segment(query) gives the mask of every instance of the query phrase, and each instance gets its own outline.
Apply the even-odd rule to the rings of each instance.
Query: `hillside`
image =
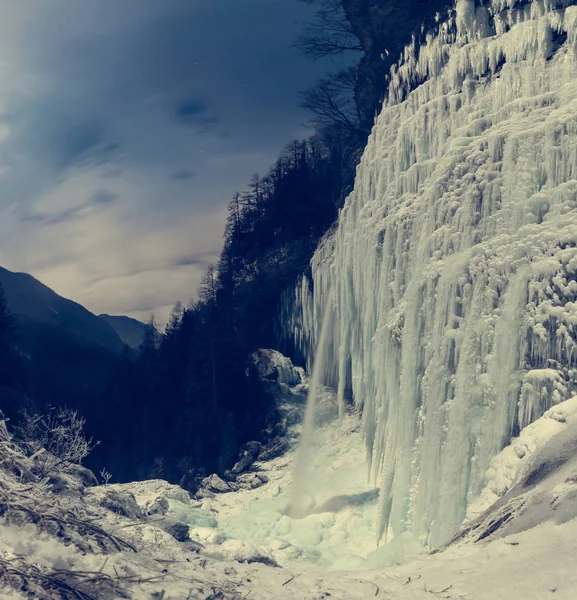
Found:
[[[112,368],[125,345],[110,324],[95,315],[77,303],[62,297],[29,274],[12,272],[0,267],[0,283],[4,289],[8,308],[16,317],[17,348],[21,356],[22,378],[25,382],[26,405],[40,410],[49,405],[67,405],[77,408],[85,414],[92,414],[97,408],[97,402],[102,396]],[[8,400],[0,398],[0,409],[13,416],[17,413],[23,401]]]
[[[138,320],[123,316],[115,316],[104,314],[102,314],[98,317],[103,320],[111,326],[124,344],[134,349],[138,349],[142,342],[146,329],[146,325]]]
[[[114,352],[120,352],[124,345],[122,341],[110,323],[98,317],[76,302],[64,298],[29,274],[12,272],[0,266],[0,283],[4,288],[9,310],[16,315],[21,326],[26,329],[42,328],[51,329],[56,329],[63,334],[80,341],[94,344]]]

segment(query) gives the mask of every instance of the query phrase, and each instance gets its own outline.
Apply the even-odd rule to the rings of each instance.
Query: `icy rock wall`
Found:
[[[443,544],[460,524],[472,499],[480,492],[490,460],[520,431],[574,391],[577,369],[577,8],[572,1],[461,0],[419,48],[411,44],[391,74],[388,98],[375,125],[357,173],[355,188],[342,209],[329,256],[323,243],[312,262],[313,293],[305,280],[286,300],[283,311],[295,342],[310,359],[325,308],[334,311],[334,326],[326,341],[323,379],[336,385],[342,398],[347,380],[362,414],[369,468],[381,490],[377,539],[410,532],[425,545]]]

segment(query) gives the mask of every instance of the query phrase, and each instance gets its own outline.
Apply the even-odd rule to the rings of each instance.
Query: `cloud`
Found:
[[[206,104],[202,101],[194,99],[186,99],[178,102],[174,109],[174,114],[178,122],[185,125],[195,127],[198,133],[210,133],[219,122],[219,120],[208,108]]]
[[[265,172],[285,143],[305,133],[300,126],[306,117],[298,105],[298,89],[305,88],[327,69],[321,65],[308,62],[289,47],[299,27],[295,24],[313,11],[302,3],[261,0],[210,0],[124,0],[120,2],[53,0],[4,0],[0,5],[0,72],[3,84],[0,88],[0,265],[35,275],[63,295],[73,298],[97,313],[132,314],[157,306],[161,310],[194,295],[207,263],[219,258],[228,202],[237,189],[242,189],[254,171]]]
[[[171,180],[182,181],[187,181],[194,178],[196,174],[192,171],[187,169],[180,169],[171,174]]]
[[[206,114],[208,110],[206,104],[200,100],[188,99],[179,102],[176,107],[175,112],[178,119],[185,122]]]
[[[103,119],[77,106],[70,105],[69,101],[51,93],[44,97],[36,97],[31,93],[18,93],[7,101],[0,121],[11,130],[10,146],[25,151],[30,155],[49,162],[57,171],[79,162],[98,160],[108,157],[118,149],[118,145],[107,139],[107,128]]]
[[[92,194],[90,199],[89,204],[94,205],[106,206],[112,204],[120,198],[119,194],[117,194],[108,190],[98,190]]]
[[[214,253],[202,253],[199,254],[184,256],[175,261],[172,265],[173,267],[190,266],[196,266],[204,268],[208,267],[215,259]]]
[[[80,218],[83,207],[77,207],[51,214],[43,214],[41,213],[24,215],[21,219],[21,222],[26,223],[36,223],[46,225],[52,225],[69,221]]]

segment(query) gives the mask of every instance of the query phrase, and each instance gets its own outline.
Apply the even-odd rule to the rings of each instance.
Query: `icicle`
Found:
[[[321,344],[327,360],[320,378],[338,388],[341,399],[349,386],[362,416],[369,464],[381,490],[378,536],[390,538],[408,532],[427,545],[445,543],[464,516],[468,505],[481,488],[490,460],[514,434],[575,391],[577,344],[577,7],[569,0],[536,0],[532,2],[459,0],[454,10],[417,51],[416,42],[408,46],[401,61],[391,72],[389,92],[358,169],[355,187],[340,214],[338,229],[321,245],[312,263],[314,296],[299,293],[301,321],[303,340],[318,340],[330,288],[334,299],[334,326]],[[309,357],[313,346],[304,341]]]

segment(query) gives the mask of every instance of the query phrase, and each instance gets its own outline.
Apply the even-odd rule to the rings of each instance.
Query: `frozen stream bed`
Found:
[[[508,529],[496,529],[479,542],[465,529],[463,539],[440,552],[427,553],[416,541],[404,538],[377,549],[375,530],[377,499],[374,487],[367,482],[364,447],[358,419],[353,413],[338,421],[327,393],[322,404],[322,424],[316,429],[311,470],[311,514],[302,519],[292,519],[284,514],[290,495],[295,448],[272,461],[255,464],[254,469],[269,480],[260,488],[219,494],[199,501],[170,500],[170,515],[189,524],[191,537],[205,546],[200,555],[209,561],[210,568],[225,571],[233,564],[235,573],[249,573],[254,598],[350,599],[375,597],[391,599],[438,598],[486,600],[511,599],[575,598],[577,575],[572,565],[577,551],[577,507],[572,500],[577,490],[569,472],[576,469],[572,451],[564,464],[556,463],[537,485],[525,490],[524,483],[550,459],[549,447],[560,457],[564,438],[573,440],[577,415],[577,399],[573,398],[552,409],[493,460],[485,492],[476,504],[467,527],[478,517],[482,527],[492,520],[490,507],[497,498],[520,497],[528,499],[526,511],[508,524]],[[140,504],[151,500],[145,496],[153,482],[129,485]],[[561,495],[565,499],[562,518],[542,508]],[[296,443],[299,425],[292,428]]]

